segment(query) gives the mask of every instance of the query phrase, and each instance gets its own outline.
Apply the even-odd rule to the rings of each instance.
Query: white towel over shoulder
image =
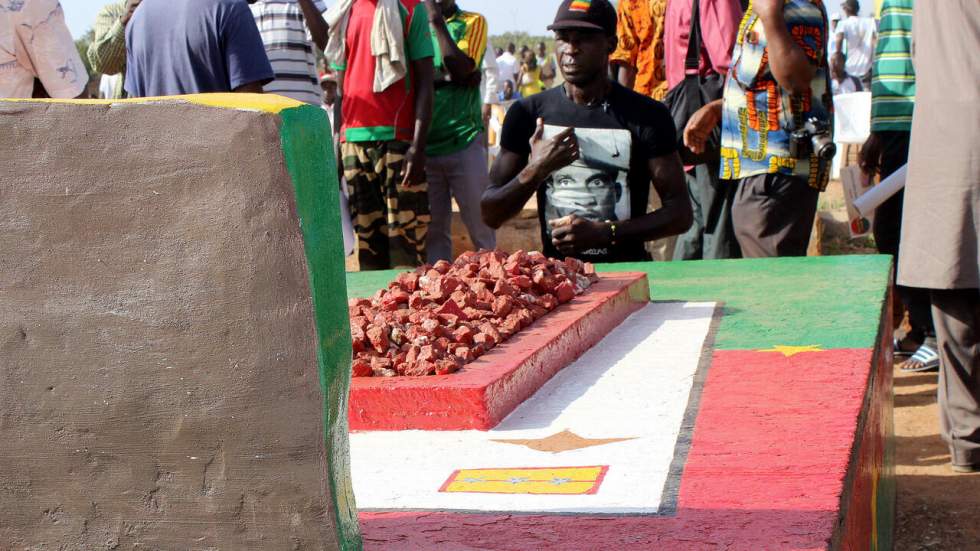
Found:
[[[371,50],[376,59],[376,65],[373,91],[381,92],[407,76],[407,65],[405,57],[405,41],[404,30],[400,14],[399,0],[378,0],[371,31]],[[331,64],[346,65],[346,40],[350,9],[357,0],[339,0],[325,15],[325,19],[330,29],[325,55]]]

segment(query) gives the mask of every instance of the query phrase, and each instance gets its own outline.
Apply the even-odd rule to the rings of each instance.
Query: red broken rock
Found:
[[[437,314],[446,314],[455,316],[460,320],[467,321],[468,317],[461,307],[453,300],[448,300],[439,307],[436,311]]]
[[[475,333],[473,329],[467,326],[463,326],[458,328],[454,331],[453,336],[455,342],[467,345],[472,343]]]
[[[459,359],[454,356],[448,356],[435,362],[435,375],[445,375],[453,373],[459,370],[461,366]]]
[[[443,260],[439,260],[433,265],[433,269],[439,273],[444,275],[448,273],[452,266],[448,261]]]
[[[524,275],[520,275],[511,278],[507,281],[516,287],[523,290],[531,289],[533,283],[531,279]]]
[[[560,260],[550,259],[539,253],[518,251],[510,255],[499,251],[466,252],[453,263],[443,261],[398,275],[389,285],[368,299],[355,299],[348,302],[354,358],[352,369],[355,376],[422,376],[452,373],[525,328],[560,304],[569,301],[598,279],[593,266],[571,258]]]
[[[575,291],[573,286],[569,281],[564,281],[556,286],[555,291],[556,299],[557,297],[559,303],[565,303],[571,301],[575,295]]]
[[[465,346],[458,346],[453,349],[453,354],[465,362],[473,361],[476,357],[473,350],[469,347]]]
[[[387,333],[384,328],[372,325],[367,330],[365,333],[370,343],[375,350],[380,353],[385,353],[389,346],[389,341]]]
[[[498,296],[495,300],[492,307],[493,313],[497,318],[505,318],[509,315],[513,308],[514,300],[511,296],[505,295],[503,296]]]
[[[496,342],[493,337],[485,333],[477,333],[473,339],[475,344],[482,345],[485,350],[488,350],[496,345]]]
[[[352,366],[353,377],[371,377],[373,374],[373,370],[370,362],[362,358],[353,359]]]

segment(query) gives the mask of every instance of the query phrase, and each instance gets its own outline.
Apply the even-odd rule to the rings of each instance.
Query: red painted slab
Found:
[[[349,406],[350,430],[489,430],[557,373],[598,342],[628,316],[649,301],[649,290],[646,273],[606,274],[584,294],[543,317],[508,340],[454,374],[443,376],[380,378],[353,378]]]
[[[534,515],[431,513],[361,513],[360,518],[366,549],[493,549],[497,550],[686,549],[826,549],[841,537],[842,511],[857,492],[865,496],[869,488],[846,489],[862,450],[862,420],[871,400],[877,356],[870,350],[843,349],[802,353],[788,358],[777,352],[739,351],[715,351],[701,399],[691,445],[680,483],[677,512],[670,516]]]

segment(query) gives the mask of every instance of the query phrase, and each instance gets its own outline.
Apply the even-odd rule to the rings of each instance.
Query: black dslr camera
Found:
[[[789,142],[790,156],[796,159],[805,159],[815,154],[818,158],[828,161],[832,160],[836,154],[837,149],[831,136],[830,124],[815,118],[809,118],[803,127],[791,133]]]

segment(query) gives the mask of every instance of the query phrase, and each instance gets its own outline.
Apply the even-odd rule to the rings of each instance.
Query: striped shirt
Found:
[[[878,42],[873,69],[871,131],[911,131],[911,127],[915,97],[915,75],[911,57],[913,0],[885,0],[882,8]]]
[[[97,15],[93,29],[94,37],[88,48],[87,53],[91,68],[94,72],[106,75],[121,75],[112,81],[112,87],[105,99],[119,99],[125,96],[122,76],[125,72],[126,51],[125,44],[125,28],[121,22],[126,13],[126,1],[107,4],[101,9]]]
[[[315,46],[310,35],[300,6],[297,0],[260,0],[250,6],[265,46],[266,52],[275,74],[275,80],[264,86],[264,92],[283,95],[302,102],[319,105],[321,101],[321,93],[317,75]],[[323,0],[314,0],[315,7],[322,13],[327,10]]]

